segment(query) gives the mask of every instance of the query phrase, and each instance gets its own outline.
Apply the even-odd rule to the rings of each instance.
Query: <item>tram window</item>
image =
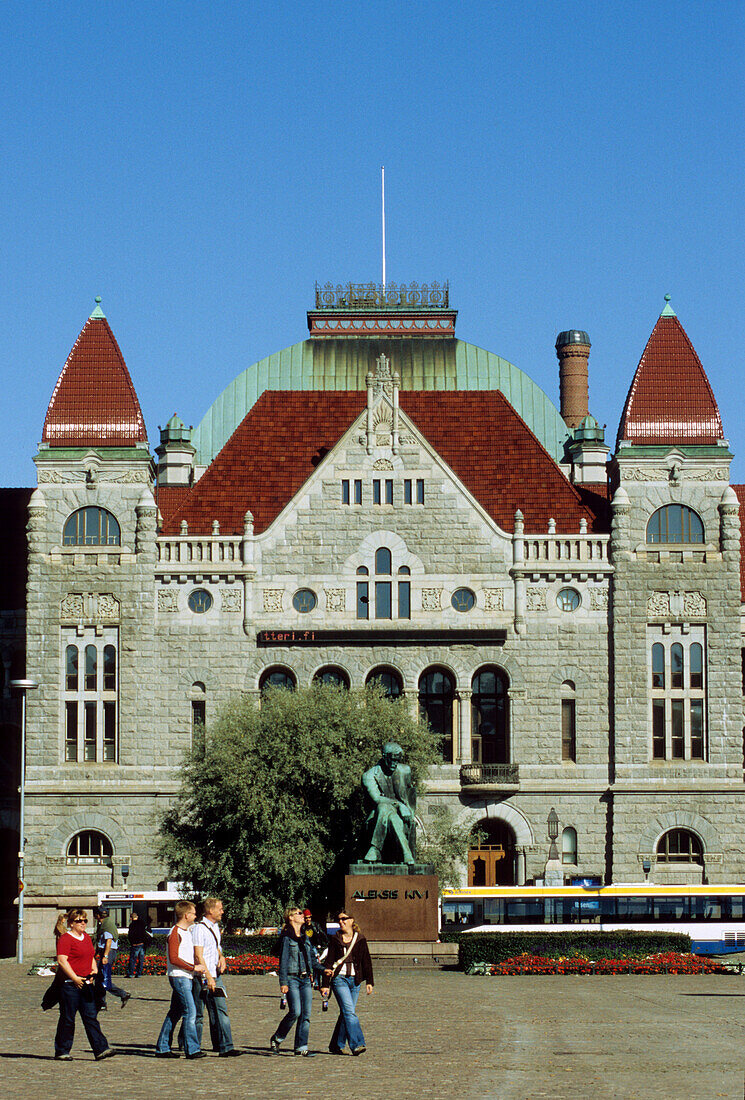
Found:
[[[653,899],[653,914],[655,920],[686,920],[690,919],[689,912],[689,898],[678,896],[655,896]]]
[[[645,921],[651,920],[651,898],[641,897],[619,897],[617,900],[618,921],[632,921],[636,920]]]
[[[534,899],[523,898],[514,900],[507,900],[505,906],[506,911],[505,923],[512,924],[543,924],[545,920],[544,899]]]
[[[730,906],[730,919],[735,920],[741,920],[745,919],[745,897],[734,895],[729,898]]]
[[[706,920],[717,921],[727,919],[726,912],[726,903],[729,899],[718,897],[705,897],[704,918]]]
[[[503,898],[485,898],[483,904],[483,917],[484,923],[499,924],[505,923],[504,902]]]
[[[458,925],[469,925],[474,923],[474,902],[458,901],[449,902],[443,901],[442,907],[443,919],[448,923]]]

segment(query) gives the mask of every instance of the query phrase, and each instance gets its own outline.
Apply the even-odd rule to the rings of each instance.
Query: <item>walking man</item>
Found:
[[[217,1050],[220,1056],[239,1056],[244,1052],[234,1049],[223,978],[227,965],[221,946],[221,932],[219,924],[224,910],[222,900],[208,897],[203,903],[203,919],[192,927],[192,935],[196,960],[204,967],[205,975],[193,979],[193,994],[196,1007],[196,1032],[201,1046],[204,1007],[206,1003],[213,1049]]]
[[[176,922],[169,932],[167,943],[167,972],[172,991],[171,1004],[156,1044],[156,1057],[179,1057],[178,1053],[170,1049],[174,1030],[179,1020],[183,1017],[183,1037],[187,1060],[206,1057],[201,1051],[196,1029],[196,1007],[192,991],[192,981],[195,976],[204,973],[204,965],[194,961],[194,946],[190,930],[196,918],[196,908],[192,902],[180,901],[175,906]]]

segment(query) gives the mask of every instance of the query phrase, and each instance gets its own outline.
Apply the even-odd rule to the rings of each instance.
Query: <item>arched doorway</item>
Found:
[[[477,823],[472,832],[472,839],[468,854],[468,886],[507,886],[516,884],[515,855],[515,835],[511,826],[504,821],[496,819],[486,819]]]

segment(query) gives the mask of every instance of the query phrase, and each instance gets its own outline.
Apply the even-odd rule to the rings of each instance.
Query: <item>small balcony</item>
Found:
[[[461,786],[474,793],[478,791],[499,791],[508,790],[513,791],[519,789],[519,768],[517,764],[492,764],[472,763],[463,765],[460,769],[460,780]]]

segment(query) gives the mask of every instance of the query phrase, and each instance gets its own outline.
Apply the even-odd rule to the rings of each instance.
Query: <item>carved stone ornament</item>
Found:
[[[592,610],[607,610],[608,606],[608,590],[605,586],[601,588],[590,588],[590,605]]]
[[[326,610],[330,612],[343,612],[346,608],[346,590],[343,588],[325,588],[326,602]]]
[[[504,610],[504,590],[501,588],[485,588],[483,591],[484,611],[500,611]]]
[[[672,467],[624,467],[621,471],[621,477],[623,481],[641,482],[686,481],[729,481],[728,469],[723,466],[702,468],[683,469],[677,464]]]
[[[263,589],[263,608],[264,612],[281,612],[283,608],[283,599],[284,591],[281,589]]]
[[[230,588],[224,588],[220,590],[222,611],[228,613],[240,613],[242,609],[242,601],[241,590],[235,586]]]
[[[144,467],[117,473],[107,472],[99,467],[61,472],[54,469],[40,469],[38,475],[38,483],[53,484],[64,484],[88,481],[92,484],[99,482],[126,484],[143,484],[150,483],[151,479],[148,469]]]
[[[394,469],[393,463],[389,459],[379,458],[373,464],[373,469],[380,471],[393,471]]]
[[[701,592],[685,592],[683,595],[683,612],[686,617],[693,618],[698,618],[705,617],[707,613],[707,603],[705,598]]]
[[[60,617],[62,621],[68,620],[79,621],[83,619],[84,615],[84,598],[83,594],[78,594],[68,593],[62,600],[60,606]]]
[[[170,589],[163,589],[158,592],[158,610],[161,612],[176,612],[179,610],[178,603],[178,590]]]
[[[545,611],[547,607],[546,589],[542,587],[528,587],[526,594],[526,606],[528,611]]]
[[[648,614],[654,616],[670,616],[670,593],[666,592],[653,592],[648,599]]]
[[[106,593],[99,593],[97,597],[97,618],[102,621],[113,622],[119,620],[120,614],[120,603],[112,594]]]
[[[441,602],[442,592],[442,588],[424,588],[422,591],[422,610],[427,611],[440,611],[442,608]]]
[[[379,397],[382,392],[390,398],[393,393],[393,379],[390,361],[383,353],[376,359],[376,367],[373,379],[373,392],[375,398]]]

